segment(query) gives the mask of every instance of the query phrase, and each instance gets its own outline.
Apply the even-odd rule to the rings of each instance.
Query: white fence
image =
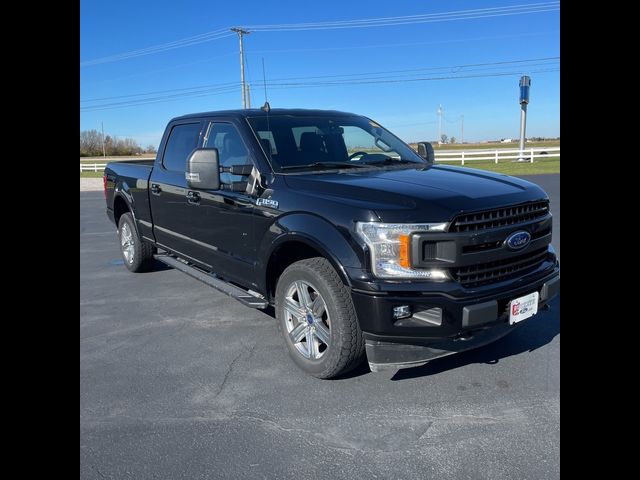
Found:
[[[442,151],[435,151],[435,158],[436,162],[460,162],[463,166],[466,162],[481,161],[492,161],[497,165],[499,161],[512,160],[516,160],[522,158],[531,163],[536,159],[540,159],[552,157],[560,157],[560,146],[556,147],[541,147],[525,148],[521,154],[520,149],[492,149],[494,150],[484,149],[452,152]]]
[[[80,172],[90,171],[92,172],[96,172],[103,171],[106,165],[106,163],[80,163]]]
[[[483,149],[463,151],[436,151],[435,156],[436,162],[460,162],[463,166],[466,162],[481,161],[493,161],[497,165],[499,161],[514,160],[522,158],[529,162],[533,163],[535,158],[540,159],[552,157],[560,157],[560,146],[556,147],[542,147],[526,148],[521,156],[520,149]],[[80,172],[86,171],[97,172],[104,170],[106,163],[80,163]]]

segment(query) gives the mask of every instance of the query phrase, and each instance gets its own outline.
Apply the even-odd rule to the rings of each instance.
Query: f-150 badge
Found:
[[[264,206],[277,209],[279,205],[279,202],[275,200],[264,198],[258,198],[256,201],[256,205],[259,206]]]

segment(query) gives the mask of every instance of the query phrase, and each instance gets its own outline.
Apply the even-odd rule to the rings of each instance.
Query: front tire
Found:
[[[358,366],[365,357],[364,339],[357,318],[349,290],[344,284],[333,267],[325,258],[315,257],[296,262],[286,268],[280,277],[276,289],[275,308],[278,327],[291,358],[301,369],[315,377],[324,379],[333,378],[349,371]]]
[[[130,213],[125,213],[119,218],[118,233],[120,242],[122,258],[127,269],[133,272],[142,272],[150,270],[154,262],[153,255],[155,252],[155,247],[151,244],[139,238],[135,229],[133,218]]]

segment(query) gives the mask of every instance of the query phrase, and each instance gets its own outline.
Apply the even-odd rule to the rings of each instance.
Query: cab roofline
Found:
[[[259,109],[246,109],[224,110],[204,112],[188,114],[173,118],[172,121],[194,118],[214,117],[219,116],[241,118],[267,116],[267,113]],[[362,117],[362,115],[346,112],[331,110],[309,109],[297,109],[275,108],[271,108],[268,114],[270,116],[282,115],[299,116],[355,116]]]

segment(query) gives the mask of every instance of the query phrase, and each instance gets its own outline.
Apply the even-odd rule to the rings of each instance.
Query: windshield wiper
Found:
[[[395,164],[418,163],[406,159],[389,157],[383,160],[375,161],[365,163],[368,165],[382,165]]]
[[[363,164],[359,164],[343,162],[314,162],[314,163],[302,165],[287,165],[281,167],[282,170],[289,169],[315,168],[364,168],[369,165]]]

